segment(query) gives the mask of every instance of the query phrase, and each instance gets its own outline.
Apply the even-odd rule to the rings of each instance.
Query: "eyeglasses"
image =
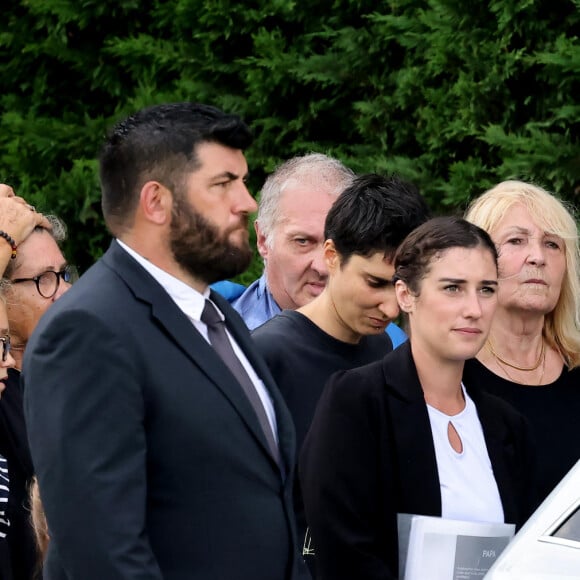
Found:
[[[5,336],[0,336],[0,341],[2,345],[2,354],[1,356],[2,362],[6,362],[9,353],[11,348],[11,340],[9,335],[3,335]]]
[[[66,283],[71,284],[78,280],[78,273],[77,268],[71,265],[67,265],[63,270],[57,272],[53,271],[47,271],[37,276],[29,278],[20,278],[11,280],[12,284],[16,284],[20,283],[34,281],[39,294],[45,298],[52,298],[58,290],[61,278]]]

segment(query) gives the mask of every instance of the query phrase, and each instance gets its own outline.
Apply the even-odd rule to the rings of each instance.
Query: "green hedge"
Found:
[[[248,153],[254,192],[277,163],[295,154],[318,150],[337,156],[357,171],[397,172],[418,184],[436,212],[460,211],[470,198],[498,181],[509,178],[533,180],[577,205],[580,194],[580,0],[380,0],[322,0],[313,3],[278,0],[235,2],[227,0],[11,0],[3,9],[0,37],[2,91],[0,95],[0,178],[39,206],[63,216],[70,228],[68,254],[84,269],[107,248],[109,238],[101,220],[95,156],[107,128],[119,118],[143,106],[166,101],[198,100],[241,114],[255,128],[256,142]],[[242,280],[254,279],[261,267],[258,260]]]

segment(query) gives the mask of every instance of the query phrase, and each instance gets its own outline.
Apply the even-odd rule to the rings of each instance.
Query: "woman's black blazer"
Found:
[[[406,343],[376,363],[333,375],[323,393],[300,456],[300,475],[307,518],[316,554],[317,580],[371,580],[398,578],[397,512],[441,516],[441,496],[435,452],[428,412],[409,344]],[[535,506],[533,447],[525,419],[503,400],[465,385],[476,406],[502,503],[506,522],[521,526]]]

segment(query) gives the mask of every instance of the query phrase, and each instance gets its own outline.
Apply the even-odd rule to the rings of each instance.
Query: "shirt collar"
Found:
[[[210,292],[209,286],[202,294],[179,279],[163,270],[155,265],[124,243],[117,239],[118,244],[142,266],[164,289],[176,304],[189,318],[200,321],[202,312],[205,305],[205,299],[209,298]]]

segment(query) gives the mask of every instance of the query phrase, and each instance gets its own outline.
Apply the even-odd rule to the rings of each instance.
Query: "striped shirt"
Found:
[[[0,539],[6,538],[10,524],[7,513],[9,494],[9,484],[8,467],[6,459],[0,455]]]

